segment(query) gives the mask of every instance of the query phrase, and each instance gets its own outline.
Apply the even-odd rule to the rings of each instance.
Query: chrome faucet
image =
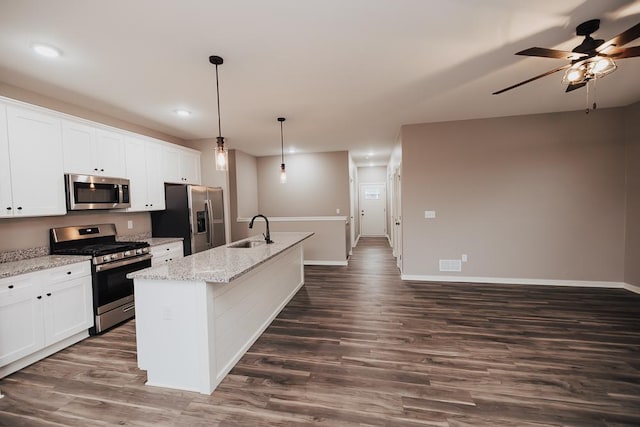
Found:
[[[261,217],[265,220],[266,226],[266,231],[263,235],[267,244],[275,243],[270,239],[269,222],[267,218],[267,217],[261,214],[259,214],[254,216],[251,220],[249,224],[249,228],[252,229],[253,227],[254,221],[257,217]]]

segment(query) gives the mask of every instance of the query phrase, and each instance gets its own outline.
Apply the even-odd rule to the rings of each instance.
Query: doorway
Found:
[[[386,195],[384,183],[369,183],[360,185],[359,194],[360,222],[360,236],[386,236]]]

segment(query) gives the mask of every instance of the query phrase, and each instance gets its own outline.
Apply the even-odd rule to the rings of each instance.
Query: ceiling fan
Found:
[[[640,37],[640,23],[637,24],[608,41],[592,38],[591,34],[599,30],[600,19],[593,19],[582,23],[576,27],[576,35],[585,37],[581,44],[575,47],[572,52],[546,48],[534,47],[515,53],[518,55],[570,60],[571,62],[493,93],[494,96],[562,70],[566,70],[562,82],[567,85],[566,93],[585,86],[591,80],[603,77],[612,72],[617,68],[614,60],[640,56],[640,46],[622,48],[622,46]]]

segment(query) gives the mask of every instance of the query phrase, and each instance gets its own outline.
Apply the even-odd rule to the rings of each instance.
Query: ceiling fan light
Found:
[[[614,71],[617,67],[614,61],[610,58],[601,58],[598,60],[593,62],[593,64],[591,72],[598,77],[602,77]]]
[[[584,80],[585,76],[585,72],[584,65],[577,67],[572,67],[567,70],[565,74],[563,79],[563,83],[568,84],[573,84],[578,83]]]

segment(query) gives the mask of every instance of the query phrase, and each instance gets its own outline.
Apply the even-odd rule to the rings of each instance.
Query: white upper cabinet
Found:
[[[200,163],[200,154],[189,149],[176,146],[165,147],[163,166],[164,180],[167,182],[189,184],[200,184],[201,180]]]
[[[13,203],[11,191],[11,175],[9,153],[9,147],[7,130],[6,107],[0,103],[0,217],[13,217]]]
[[[113,177],[125,177],[125,160],[124,139],[121,134],[70,120],[64,120],[62,126],[63,131],[64,161],[64,171],[68,173],[98,175]]]
[[[53,116],[25,108],[11,106],[7,106],[6,110],[7,126],[7,136],[10,160],[11,204],[5,203],[2,210],[3,216],[11,216],[15,217],[26,216],[65,215],[66,211],[61,134],[61,121]],[[2,171],[3,176],[7,171]]]
[[[158,144],[138,138],[131,137],[127,137],[125,141],[126,163],[126,175],[130,181],[130,192],[131,206],[127,211],[142,211],[161,210],[165,209],[164,190],[164,182],[161,175],[162,147]]]

